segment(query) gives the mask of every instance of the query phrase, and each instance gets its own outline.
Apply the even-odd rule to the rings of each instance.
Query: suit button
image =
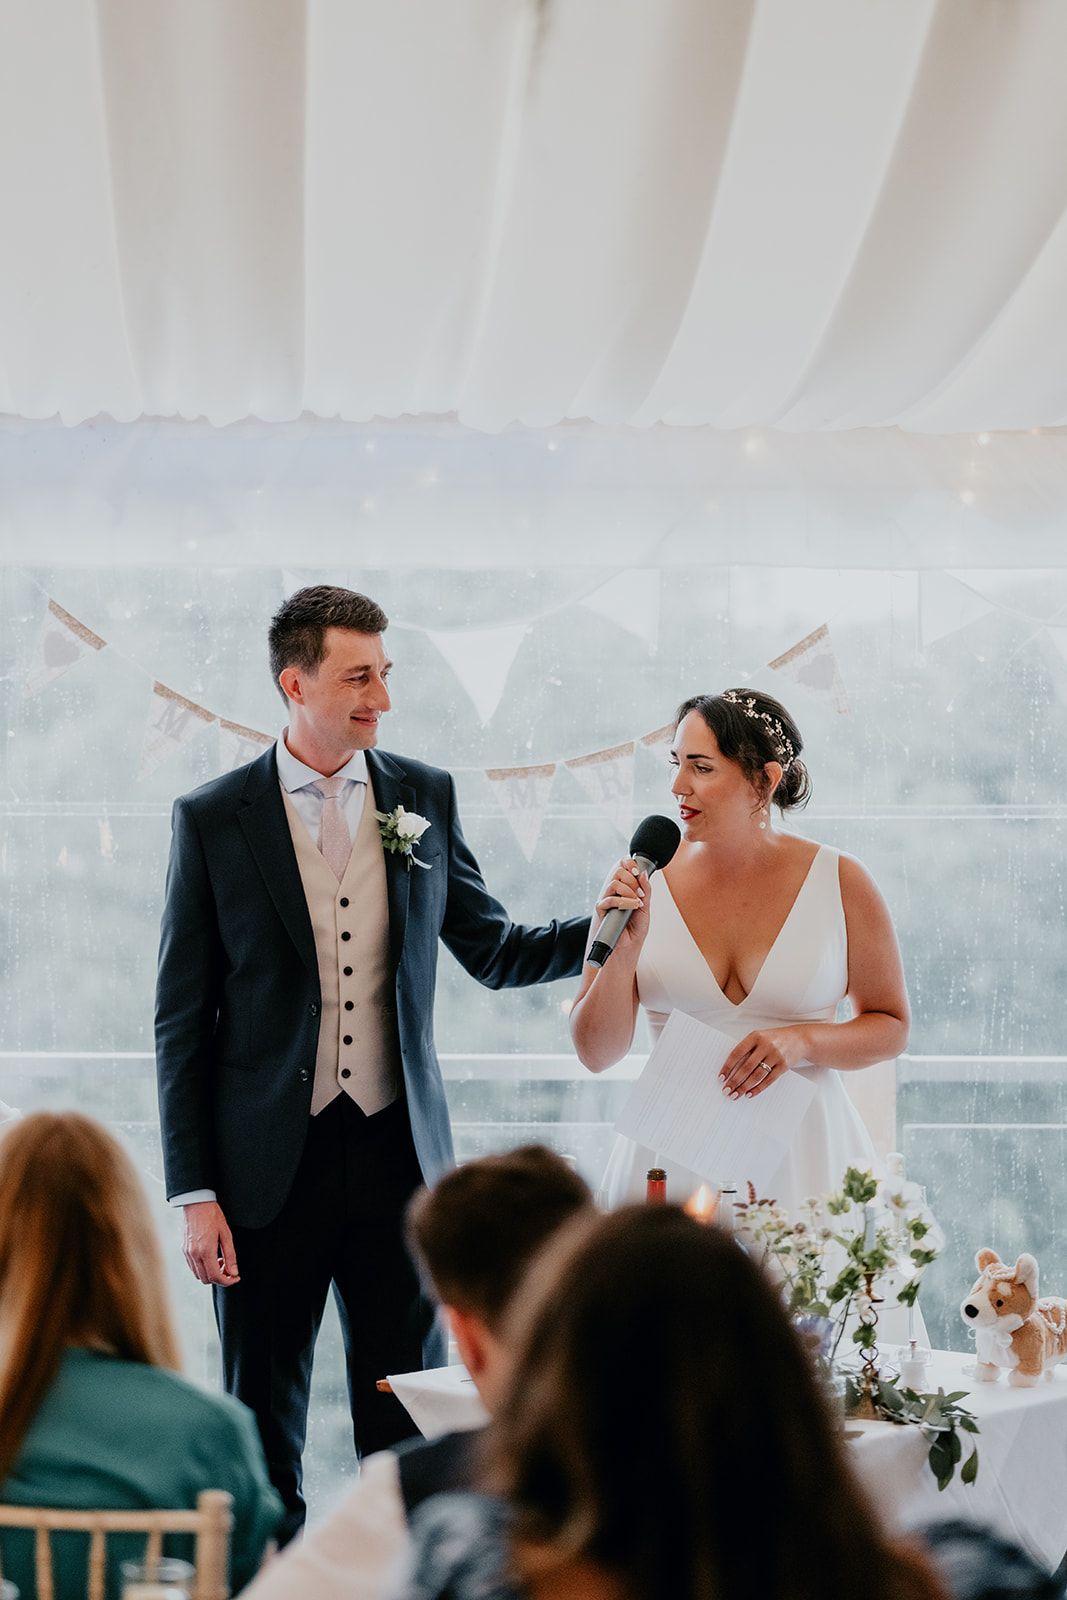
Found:
[[[342,897],[339,902],[340,906],[343,908],[347,908],[350,904],[348,897]]]
[[[318,1015],[320,1008],[318,1003],[311,1003],[308,1008],[310,1015],[314,1017]]]
[[[344,1007],[347,1011],[351,1011],[354,1007],[354,1002],[350,1000],[344,1003]]]
[[[307,1082],[310,1075],[308,1069],[301,1069],[299,1075],[301,1082]]]
[[[343,1038],[343,1042],[346,1046],[350,1046],[353,1041],[351,1035],[345,1035]]]
[[[351,966],[346,966],[342,969],[345,976],[350,976],[353,974],[353,970]]]
[[[344,1068],[341,1071],[340,1076],[344,1079],[350,1078],[351,1074],[350,1069]]]
[[[341,937],[342,941],[349,941],[351,937],[350,932],[346,930],[341,933]]]

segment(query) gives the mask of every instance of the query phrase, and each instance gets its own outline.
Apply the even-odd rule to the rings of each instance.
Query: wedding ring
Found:
[[[766,1062],[762,1062],[760,1065],[758,1070],[765,1074],[769,1073],[773,1070],[772,1066]]]

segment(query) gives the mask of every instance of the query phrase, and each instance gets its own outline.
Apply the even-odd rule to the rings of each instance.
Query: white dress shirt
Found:
[[[325,775],[306,765],[288,750],[284,732],[277,740],[275,748],[280,785],[286,792],[317,848],[319,847],[324,796],[313,786]],[[348,829],[350,839],[354,839],[361,817],[369,780],[365,751],[356,750],[347,763],[333,775],[345,779],[345,785],[340,794],[340,804]],[[216,1200],[216,1192],[210,1189],[199,1189],[174,1196],[169,1203],[174,1206]]]
[[[317,847],[319,843],[324,797],[312,786],[325,775],[304,764],[289,750],[283,733],[275,743],[279,780]],[[340,805],[348,827],[350,839],[354,839],[361,818],[368,781],[368,772],[365,752],[356,750],[345,765],[332,775],[346,780],[340,795]]]
[[[258,1577],[243,1591],[242,1600],[356,1600],[383,1600],[396,1594],[404,1576],[410,1544],[396,1455],[389,1450],[365,1458],[357,1482],[347,1490],[322,1522],[315,1525],[266,1563]]]

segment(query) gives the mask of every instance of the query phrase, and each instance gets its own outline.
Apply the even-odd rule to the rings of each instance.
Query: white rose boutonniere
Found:
[[[390,813],[375,812],[384,848],[391,853],[400,853],[404,858],[409,872],[413,865],[429,871],[430,864],[422,861],[414,854],[414,846],[431,825],[429,821],[416,813],[406,811],[401,804]]]

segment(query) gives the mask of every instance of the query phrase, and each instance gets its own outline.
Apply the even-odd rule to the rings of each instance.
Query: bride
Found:
[[[619,862],[598,900],[594,924],[611,907],[632,908],[634,913],[604,968],[586,967],[569,1023],[576,1052],[587,1069],[602,1072],[630,1051],[639,1008],[644,1008],[654,1040],[675,1008],[732,1036],[737,1042],[708,1091],[736,1099],[772,1094],[785,1073],[799,1071],[817,1087],[773,1186],[772,1195],[794,1214],[804,1199],[837,1188],[847,1165],[871,1166],[874,1148],[839,1076],[897,1056],[907,1044],[909,1009],[897,942],[886,905],[868,872],[856,859],[773,827],[771,804],[784,813],[805,804],[811,792],[799,730],[780,702],[756,690],[730,689],[718,695],[690,697],[679,709],[670,763],[683,840],[669,866],[649,880],[630,859]],[[665,1166],[670,1198],[684,1200],[703,1180],[650,1150],[619,1137],[609,1160],[600,1198],[610,1207],[643,1196],[648,1167]],[[837,1021],[838,1005],[847,998],[851,1016]],[[718,1175],[744,1184],[745,1172]]]

